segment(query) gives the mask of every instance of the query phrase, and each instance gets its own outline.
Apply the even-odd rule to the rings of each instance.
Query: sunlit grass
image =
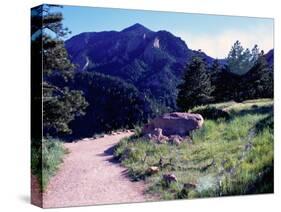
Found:
[[[229,119],[221,118],[210,120],[205,118],[204,127],[192,134],[193,144],[183,143],[177,146],[168,144],[156,144],[135,136],[134,138],[125,139],[116,147],[115,155],[129,171],[129,176],[134,180],[144,180],[149,184],[148,193],[160,195],[164,199],[190,198],[216,196],[273,192],[273,181],[272,177],[273,169],[273,117],[272,111],[273,107],[272,100],[265,99],[265,100],[250,101],[239,103],[232,102],[216,104],[205,108],[209,111],[211,106],[221,110],[227,108],[230,115]],[[172,173],[177,176],[177,181],[169,185],[163,182],[163,174]],[[146,171],[150,166],[156,166],[160,167],[160,171],[156,174],[152,175],[148,175]],[[197,187],[193,189],[183,189],[186,183],[194,184]],[[204,110],[204,107],[197,107],[193,111]],[[160,166],[160,158],[163,162]]]
[[[54,176],[63,160],[63,156],[67,153],[68,153],[67,149],[65,149],[61,141],[54,139],[43,139],[41,144],[36,147],[32,147],[31,152],[32,161],[31,159],[32,169],[32,173],[37,176],[42,190],[44,191],[46,188],[51,177]]]

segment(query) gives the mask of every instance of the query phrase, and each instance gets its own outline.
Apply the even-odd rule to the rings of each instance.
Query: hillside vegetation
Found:
[[[31,152],[31,170],[32,174],[37,176],[39,182],[40,188],[43,192],[45,190],[51,177],[55,175],[60,166],[63,161],[63,159],[64,155],[68,153],[68,149],[64,148],[63,143],[59,140],[47,138],[43,138],[42,141],[40,148],[35,146],[36,145],[32,145]]]
[[[269,193],[273,192],[273,101],[270,99],[261,99],[257,100],[250,100],[239,103],[233,102],[227,102],[192,108],[191,112],[200,112],[205,118],[204,127],[192,133],[192,143],[185,142],[179,145],[163,144],[156,144],[143,139],[138,131],[134,136],[122,140],[115,150],[115,155],[128,170],[129,176],[134,180],[144,180],[149,186],[148,193],[160,195],[162,199],[173,199],[218,196],[265,193]],[[163,179],[163,175],[168,173],[175,174],[177,181],[167,184]],[[152,166],[156,166],[160,168],[159,172],[155,174],[148,174],[147,169]],[[215,111],[224,111],[224,113],[218,112]]]

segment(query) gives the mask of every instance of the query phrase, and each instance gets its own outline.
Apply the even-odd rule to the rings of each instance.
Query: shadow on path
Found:
[[[116,145],[114,145],[110,147],[103,151],[105,152],[98,154],[97,155],[101,157],[106,157],[111,156],[110,158],[106,159],[106,161],[116,164],[120,164],[119,160],[118,159],[114,157],[114,151],[116,147]]]

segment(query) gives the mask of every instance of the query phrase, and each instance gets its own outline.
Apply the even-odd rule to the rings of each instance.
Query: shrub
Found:
[[[141,136],[142,132],[142,127],[137,125],[135,126],[134,127],[134,133],[133,138],[139,138]]]

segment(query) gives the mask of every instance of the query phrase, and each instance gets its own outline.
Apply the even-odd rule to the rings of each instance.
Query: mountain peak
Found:
[[[139,31],[151,31],[149,29],[142,25],[138,23],[135,24],[122,30],[122,32]]]

